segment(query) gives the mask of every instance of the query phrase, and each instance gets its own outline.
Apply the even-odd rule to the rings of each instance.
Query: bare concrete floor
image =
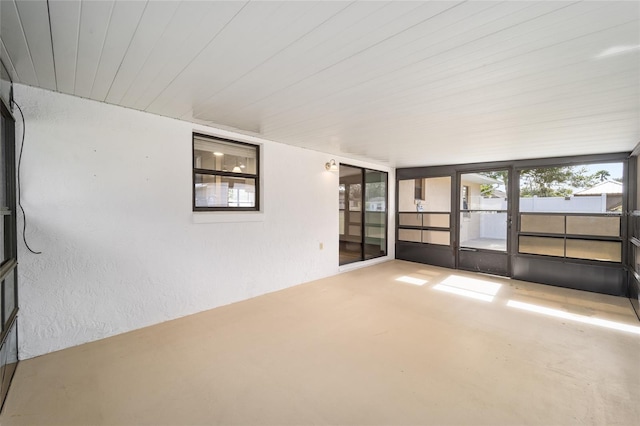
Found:
[[[461,242],[463,247],[494,250],[506,252],[506,239],[479,238]]]
[[[639,424],[640,414],[640,326],[627,299],[612,297],[450,270],[394,260],[162,324],[21,362],[0,420],[2,425],[156,425],[265,424],[294,425],[509,424],[566,425],[570,424],[625,425]]]

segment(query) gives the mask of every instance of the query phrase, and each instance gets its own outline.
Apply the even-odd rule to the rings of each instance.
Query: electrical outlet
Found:
[[[319,249],[322,250],[323,250],[324,246],[324,245],[321,241],[319,244]]]

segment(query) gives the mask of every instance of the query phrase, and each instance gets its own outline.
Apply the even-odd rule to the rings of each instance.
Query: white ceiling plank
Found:
[[[205,50],[206,54],[202,55],[175,81],[177,88],[170,98],[165,95],[164,101],[156,101],[150,110],[161,111],[166,108],[174,112],[178,116],[204,102],[207,98],[221,90],[284,49],[351,4],[346,2],[320,2],[308,3],[302,2],[260,3],[250,3],[234,21],[234,25],[225,31]],[[182,99],[185,93],[181,88],[183,84],[190,85],[206,82],[206,89],[193,94],[186,104]],[[197,71],[201,68],[216,68],[215,78]],[[242,47],[253,45],[253,55],[247,55]]]
[[[144,11],[148,3],[143,1],[120,1],[115,3],[101,55],[92,88],[90,97],[95,100],[104,101],[133,38]]]
[[[309,99],[319,102],[326,97],[333,96],[330,92],[321,89],[327,82],[331,82],[335,94],[361,84],[388,76],[392,78],[399,72],[408,67],[428,61],[443,53],[471,43],[477,43],[489,35],[493,35],[502,29],[511,28],[521,22],[531,20],[557,8],[563,7],[562,3],[534,4],[535,9],[527,3],[512,2],[509,9],[502,9],[499,20],[491,9],[486,9],[476,15],[472,15],[470,21],[477,25],[468,30],[466,26],[457,25],[452,36],[450,31],[432,34],[425,40],[427,48],[420,44],[416,44],[413,35],[404,35],[403,39],[394,39],[375,50],[367,52],[352,61],[343,63],[320,75],[316,76],[303,87],[296,88],[296,96],[299,102],[292,105],[279,104],[284,113],[298,108]],[[385,57],[385,62],[379,66],[379,57]],[[357,60],[357,69],[352,62]],[[270,111],[267,115],[278,113]],[[406,36],[411,38],[403,40]]]
[[[144,64],[150,53],[157,44],[166,28],[173,18],[176,11],[180,3],[175,1],[164,1],[160,2],[149,2],[138,27],[132,39],[128,51],[121,64],[113,83],[109,89],[105,100],[110,103],[120,103],[126,92]]]
[[[466,131],[478,132],[495,129],[501,129],[516,126],[525,126],[533,123],[537,124],[545,122],[565,120],[576,115],[590,115],[595,116],[602,115],[610,111],[631,110],[639,106],[637,100],[640,93],[631,87],[627,86],[599,93],[597,98],[591,95],[572,98],[571,100],[560,103],[547,100],[522,104],[516,104],[513,108],[475,109],[463,109],[453,114],[441,113],[435,113],[424,115],[417,112],[406,112],[378,119],[379,123],[392,124],[397,128],[413,128],[418,126],[427,134],[440,133],[444,131],[458,131],[457,123],[464,122]],[[355,121],[344,124],[347,129],[371,128],[369,122],[365,123]],[[601,100],[597,105],[584,105],[584,98],[589,98]]]
[[[152,50],[135,78],[127,89],[121,101],[122,104],[141,109],[146,99],[139,101],[153,85],[158,77],[169,64],[183,65],[183,61],[176,61],[176,57],[190,48],[199,50],[199,43],[205,44],[219,28],[220,23],[229,14],[221,13],[223,9],[230,11],[237,11],[242,4],[233,5],[229,3],[211,2],[199,2],[188,1],[181,2],[173,18]]]
[[[346,134],[351,129],[369,129],[373,132],[384,132],[387,128],[396,129],[413,129],[420,128],[420,132],[405,143],[423,139],[450,129],[458,129],[461,123],[465,123],[465,129],[495,128],[507,126],[515,120],[519,124],[524,124],[549,114],[554,115],[560,119],[577,112],[592,113],[600,113],[603,108],[627,108],[632,110],[640,108],[640,94],[637,85],[631,83],[627,86],[614,84],[609,88],[605,88],[599,93],[586,93],[565,99],[561,96],[556,99],[545,99],[543,95],[537,98],[530,95],[512,100],[511,105],[507,99],[504,105],[490,106],[474,105],[470,107],[461,107],[450,112],[444,111],[440,113],[436,108],[432,113],[412,110],[384,116],[373,115],[365,120],[347,119],[340,125],[325,126],[325,128],[313,127],[314,135],[306,134],[304,129],[299,130],[298,134],[288,135],[276,131],[273,135],[279,140],[286,140],[290,138],[336,138],[348,141],[355,136]],[[594,99],[594,104],[585,100]]]
[[[171,1],[167,2],[87,1],[49,1],[53,54],[57,90],[154,113],[237,131],[344,157],[372,161],[394,167],[502,160],[631,150],[640,139],[640,26],[640,3],[619,1],[555,2],[532,1],[362,2],[260,2]],[[43,15],[44,0],[31,4],[7,0],[0,9],[1,32],[0,57],[13,64],[19,81],[51,89],[50,70],[42,36],[47,26]],[[628,53],[597,59],[600,52],[627,45]]]
[[[378,2],[362,2],[352,4],[313,31],[289,46],[276,56],[265,62],[237,81],[223,89],[215,97],[216,104],[225,103],[222,99],[226,93],[237,101],[248,103],[253,99],[259,98],[272,91],[280,85],[287,85],[293,80],[317,71],[331,63],[337,61],[334,57],[343,59],[379,40],[383,40],[395,31],[400,31],[391,24],[398,25],[401,17],[421,20],[418,14],[409,14],[421,5],[416,2],[404,2],[390,7],[390,3]],[[192,117],[207,115],[207,109],[190,113]],[[270,84],[263,84],[267,79]]]
[[[54,64],[50,30],[48,9],[46,1],[27,1],[21,0],[16,2],[17,9],[24,31],[33,62],[38,81],[40,86],[50,90],[57,90],[56,79],[54,68]]]
[[[19,77],[19,81],[25,84],[36,86],[39,85],[38,79],[21,22],[18,13],[16,5],[13,0],[0,2],[0,7],[2,11],[0,14],[1,22],[0,24],[3,43]]]
[[[0,39],[0,59],[5,66],[13,82],[20,82],[18,75],[12,62],[1,38]]]
[[[491,63],[487,57],[466,61],[475,68],[465,65],[458,69],[448,62],[444,63],[441,70],[425,69],[418,69],[408,74],[393,74],[398,81],[380,79],[369,82],[369,86],[359,86],[344,91],[333,97],[333,104],[340,104],[340,113],[345,113],[351,108],[361,109],[365,103],[381,103],[386,108],[396,106],[389,96],[397,98],[399,103],[406,103],[410,97],[418,98],[428,96],[430,102],[434,102],[434,97],[440,91],[448,86],[455,92],[463,92],[465,86],[470,87],[477,86],[487,88],[494,84],[503,86],[510,79],[561,68],[567,64],[579,64],[587,70],[592,69],[598,64],[589,64],[593,59],[593,53],[598,51],[597,37],[601,38],[603,34],[592,34],[580,40],[571,40],[564,45],[550,46],[544,49],[534,48],[524,63],[519,55]],[[619,34],[635,30],[636,24],[612,28],[609,32],[614,38]],[[323,118],[312,108],[308,115],[318,120]],[[289,126],[288,121],[290,116],[283,116],[283,124]],[[341,97],[348,99],[357,99],[357,106]],[[312,103],[323,104],[321,100],[313,99]],[[281,98],[278,105],[288,105]],[[270,120],[271,126],[275,126],[277,121]],[[324,101],[331,101],[331,97],[327,96]],[[399,96],[407,93],[407,98]],[[558,76],[563,80],[566,76]],[[311,108],[309,103],[305,108]],[[324,105],[321,109],[327,109]],[[334,107],[331,111],[336,112]],[[368,102],[367,97],[371,98]]]
[[[528,118],[532,117],[531,108],[538,108],[557,112],[558,108],[576,110],[585,105],[593,105],[587,100],[594,99],[595,107],[607,102],[621,103],[624,98],[640,103],[637,84],[636,68],[631,67],[619,73],[603,73],[590,79],[557,85],[546,90],[526,89],[518,90],[517,86],[510,90],[484,92],[481,88],[475,92],[467,92],[463,98],[457,97],[444,103],[430,102],[393,108],[389,110],[363,110],[357,114],[350,115],[338,114],[350,126],[368,126],[370,122],[388,122],[393,119],[396,126],[404,127],[412,125],[411,121],[417,120],[434,126],[445,127],[449,126],[456,127],[456,120],[472,124],[476,119],[488,123],[505,116],[521,115]],[[279,138],[295,137],[308,130],[309,126],[302,126],[297,128],[285,127],[278,129],[265,128],[265,133],[277,134]],[[311,126],[317,134],[327,130],[334,135],[340,129],[330,117],[323,123]],[[614,80],[602,81],[604,76],[614,77]],[[523,123],[527,119],[519,119]]]
[[[355,57],[394,38],[411,34],[422,25],[430,24],[430,31],[435,31],[439,22],[452,16],[470,16],[481,10],[491,7],[491,3],[486,4],[474,3],[460,8],[461,4],[453,2],[437,2],[425,4],[416,3],[420,7],[410,9],[407,14],[403,8],[396,8],[396,14],[384,13],[388,20],[379,22],[376,15],[372,15],[373,25],[368,22],[358,27],[352,24],[352,28],[359,28],[361,34],[367,34],[365,38],[352,35],[353,39],[333,38],[334,44],[316,56],[316,50],[312,48],[305,51],[305,43],[300,43],[288,49],[282,59],[293,62],[297,58],[297,64],[309,64],[301,69],[271,60],[272,68],[267,65],[261,69],[262,73],[255,76],[253,81],[263,81],[268,78],[269,84],[256,85],[245,91],[258,99],[245,101],[245,105],[252,105],[280,90],[292,88],[296,91],[301,87],[307,87],[299,84],[306,80]],[[336,22],[332,22],[318,29],[317,33],[340,31],[340,26],[336,27]],[[195,109],[192,114],[196,117],[207,117],[208,111]],[[350,7],[338,16],[348,16],[356,7]],[[278,69],[285,69],[285,72],[272,72]],[[221,99],[217,104],[223,104],[226,100]]]
[[[81,97],[89,98],[91,94],[92,89],[99,63],[114,5],[114,0],[109,1],[86,1],[81,3],[81,9],[74,87],[74,94]]]
[[[77,54],[81,4],[79,0],[69,0],[65,1],[49,1],[49,11],[51,23],[51,30],[53,45],[54,60],[56,76],[57,90],[63,93],[74,94]]]
[[[168,37],[173,36],[172,40],[177,43],[170,43],[170,46],[174,46],[175,50],[169,51],[154,52],[153,59],[164,65],[154,69],[148,68],[149,75],[148,82],[138,95],[132,93],[131,105],[137,109],[146,110],[181,73],[201,54],[205,48],[215,41],[218,36],[248,4],[240,2],[206,2],[215,8],[195,14],[188,27],[194,31],[185,31],[184,27],[169,28]],[[186,39],[180,39],[179,33],[187,35]],[[198,16],[205,16],[198,23]]]
[[[510,15],[527,7],[524,3],[512,2],[499,11],[494,11],[495,3],[471,2],[435,13],[419,25],[411,28],[385,40],[383,42],[335,64],[319,73],[298,81],[295,85],[287,86],[286,91],[294,91],[298,99],[302,101],[308,96],[319,100],[330,93],[321,88],[328,83],[338,90],[343,90],[353,85],[352,80],[364,81],[393,72],[405,66],[407,61],[415,61],[416,54],[424,56],[424,42],[427,46],[444,49],[443,42],[451,38],[451,30],[455,34],[468,27],[467,22],[476,24],[497,20],[496,16]],[[297,105],[282,107],[287,109],[297,109]],[[256,104],[259,106],[264,99]],[[473,36],[469,35],[470,40]]]

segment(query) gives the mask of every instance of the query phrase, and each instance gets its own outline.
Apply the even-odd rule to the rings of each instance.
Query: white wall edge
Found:
[[[363,268],[375,265],[376,264],[382,263],[394,260],[394,258],[390,256],[384,256],[382,257],[376,258],[359,262],[356,262],[345,265],[339,267],[339,272],[341,273]]]
[[[194,212],[192,215],[192,222],[195,224],[222,223],[232,223],[255,222],[261,222],[265,221],[265,214],[260,212],[245,212],[247,213],[239,212],[230,213],[220,212]]]

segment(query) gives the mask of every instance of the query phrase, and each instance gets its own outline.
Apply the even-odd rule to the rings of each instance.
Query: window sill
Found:
[[[217,223],[231,223],[254,222],[263,222],[265,218],[264,212],[192,212],[192,222],[196,224]]]

